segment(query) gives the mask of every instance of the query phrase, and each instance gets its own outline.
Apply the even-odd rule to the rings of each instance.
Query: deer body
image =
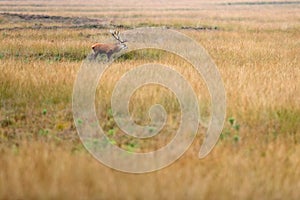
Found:
[[[124,43],[128,41],[126,40],[122,40],[119,35],[119,31],[111,31],[112,36],[119,42],[114,44],[97,43],[92,46],[92,49],[94,53],[94,59],[100,54],[105,54],[107,57],[109,61],[110,59],[113,54],[118,52],[124,49],[127,49],[127,45]]]
[[[110,58],[113,54],[118,52],[122,50],[122,49],[126,49],[127,47],[126,45],[122,43],[118,44],[119,43],[113,44],[107,44],[101,43],[97,43],[93,45],[92,48],[93,49],[95,58],[100,54],[106,54],[108,59],[110,59]]]

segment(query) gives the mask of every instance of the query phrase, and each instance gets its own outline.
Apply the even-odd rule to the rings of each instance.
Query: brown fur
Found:
[[[118,52],[123,49],[126,48],[126,45],[122,43],[112,44],[97,43],[93,45],[92,48],[94,52],[94,58],[96,58],[98,54],[106,54],[108,59],[110,59],[113,54]]]

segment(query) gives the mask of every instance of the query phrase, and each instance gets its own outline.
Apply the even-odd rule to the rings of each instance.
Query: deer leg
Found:
[[[94,59],[96,59],[99,53],[97,52],[95,52],[94,55]]]
[[[110,52],[111,53],[107,53],[107,56],[109,62],[111,59],[112,53]]]

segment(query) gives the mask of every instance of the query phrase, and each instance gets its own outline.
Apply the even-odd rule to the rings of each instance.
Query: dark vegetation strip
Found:
[[[10,21],[15,20],[19,21],[34,22],[39,22],[33,26],[19,27],[0,28],[0,31],[24,30],[29,29],[67,29],[65,28],[72,29],[114,29],[112,28],[131,29],[141,27],[153,26],[160,27],[161,25],[143,23],[136,26],[121,25],[119,24],[103,23],[104,21],[96,18],[76,17],[67,17],[59,16],[41,15],[25,14],[15,13],[0,13],[0,15]],[[164,28],[182,29],[195,30],[218,30],[218,27],[214,26],[175,26],[177,27],[171,26],[164,26]],[[66,25],[56,26],[58,25],[48,26],[42,25],[43,21],[45,23],[56,22],[61,23],[70,24],[72,25]]]
[[[57,25],[49,26],[45,26],[37,24],[36,25],[23,27],[14,27],[0,28],[0,31],[4,31],[23,30],[43,30],[66,29],[112,29],[116,28],[125,29],[130,29],[144,27],[149,27],[145,24],[146,25],[136,26],[132,26],[117,24],[109,24],[105,25],[101,24],[93,24],[81,25],[61,26],[55,26]],[[212,27],[208,26],[196,26],[198,27],[190,26],[173,27],[171,26],[163,26],[152,24],[149,26],[154,27],[163,27],[167,29],[177,29],[194,30],[198,31],[203,30],[218,30],[219,28],[215,26]]]
[[[36,25],[23,27],[14,27],[4,28],[0,28],[0,31],[5,31],[24,30],[41,30],[46,29],[44,30],[65,29],[93,29],[91,28],[98,29],[105,29],[116,28],[120,28],[129,29],[130,27],[122,25],[115,25],[111,24],[107,25],[94,24],[82,25],[74,25],[66,26],[68,25],[56,26],[57,25],[49,26],[37,25],[39,24]]]
[[[57,53],[55,49],[53,52],[35,52],[31,53],[17,52],[1,52],[0,50],[0,59],[13,58],[20,59],[20,58],[26,62],[33,60],[55,61],[81,61],[88,57],[91,52],[91,50],[82,48],[81,50],[77,51],[66,51]],[[128,52],[120,56],[116,61],[135,60],[139,60],[156,61],[161,59],[168,55],[163,51],[151,50],[144,51],[140,50],[141,51],[136,51]]]
[[[54,61],[58,61],[56,62],[65,61],[81,61],[85,59],[87,57],[88,53],[83,50],[82,51],[74,52],[72,52],[68,51],[59,53],[51,52],[37,52],[31,53],[15,52],[11,53],[3,52],[0,51],[0,60],[3,59],[12,58],[21,59],[25,61],[23,62],[28,62],[31,60],[35,60]]]
[[[49,15],[33,14],[29,14],[15,13],[3,12],[5,13],[0,13],[0,17],[1,16],[8,19],[9,20],[16,19],[14,20],[25,21],[34,21],[38,20],[40,22],[66,22],[75,24],[92,23],[96,23],[103,22],[103,20],[93,18],[79,17],[73,17],[55,16]]]

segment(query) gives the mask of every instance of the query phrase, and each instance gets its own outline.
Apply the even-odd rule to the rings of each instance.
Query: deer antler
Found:
[[[122,40],[120,36],[119,37],[120,32],[115,30],[110,30],[110,32],[114,38],[120,42],[120,43],[124,43],[128,40]]]

